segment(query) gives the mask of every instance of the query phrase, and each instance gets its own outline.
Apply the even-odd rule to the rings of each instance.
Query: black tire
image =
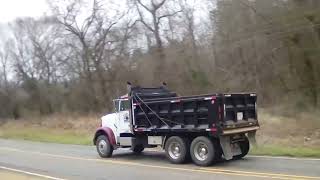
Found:
[[[97,138],[96,143],[96,148],[98,153],[100,157],[105,158],[111,157],[113,152],[113,148],[108,139],[107,136],[103,135],[101,135]]]
[[[216,153],[215,146],[214,148],[214,143],[207,137],[202,136],[195,138],[192,142],[190,148],[190,154],[193,161],[196,165],[203,166],[208,166],[212,164],[215,159]]]
[[[166,141],[165,146],[166,157],[168,158],[170,162],[176,164],[180,164],[186,162],[188,158],[189,154],[189,146],[190,144],[188,139],[186,138],[181,137],[177,136],[172,136]]]
[[[239,144],[240,148],[242,153],[240,155],[234,156],[233,160],[234,159],[240,159],[247,155],[249,151],[250,147],[249,138],[248,140],[247,136],[244,136],[244,141],[240,141]]]
[[[136,145],[132,150],[133,152],[139,154],[144,150],[144,146],[142,145]]]

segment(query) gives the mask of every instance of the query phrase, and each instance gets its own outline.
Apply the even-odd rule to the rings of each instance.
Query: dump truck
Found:
[[[140,153],[146,148],[151,148],[160,147],[164,149],[166,156],[170,162],[177,164],[183,163],[191,159],[196,165],[203,166],[208,166],[223,159],[227,160],[243,158],[249,152],[250,144],[255,142],[255,135],[259,127],[257,115],[257,97],[256,93],[218,93],[189,96],[180,96],[176,93],[169,90],[165,84],[158,87],[149,88],[137,86],[132,87],[130,83],[128,85],[128,94],[120,97],[114,100],[115,112],[101,117],[101,126],[96,130],[93,141],[99,155],[103,158],[108,158],[112,156],[113,151],[119,148],[129,148],[135,153]]]

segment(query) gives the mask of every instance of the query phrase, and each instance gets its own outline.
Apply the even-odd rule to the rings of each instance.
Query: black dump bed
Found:
[[[159,132],[185,132],[214,131],[223,133],[224,130],[243,128],[258,126],[256,107],[257,98],[255,93],[214,94],[178,97],[177,94],[168,90],[164,87],[154,88],[144,88],[136,87],[131,89],[131,94],[133,106],[132,117],[133,115],[133,126],[136,131]]]

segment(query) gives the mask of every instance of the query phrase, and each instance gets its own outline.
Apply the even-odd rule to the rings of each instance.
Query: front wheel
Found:
[[[98,153],[100,157],[105,158],[111,157],[113,152],[113,148],[108,139],[107,136],[103,135],[101,135],[97,138],[96,143],[96,148]]]
[[[212,164],[216,157],[215,158],[216,151],[213,143],[209,138],[202,136],[201,136],[194,139],[191,144],[190,151],[191,157],[193,161],[196,165],[203,166],[208,166],[211,164]]]

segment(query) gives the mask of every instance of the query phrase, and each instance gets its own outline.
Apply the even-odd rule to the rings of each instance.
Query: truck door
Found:
[[[120,100],[120,105],[118,115],[118,133],[116,134],[120,135],[122,133],[131,133],[130,128],[130,114],[129,112],[130,108],[130,104],[129,100],[125,99],[124,100]]]

